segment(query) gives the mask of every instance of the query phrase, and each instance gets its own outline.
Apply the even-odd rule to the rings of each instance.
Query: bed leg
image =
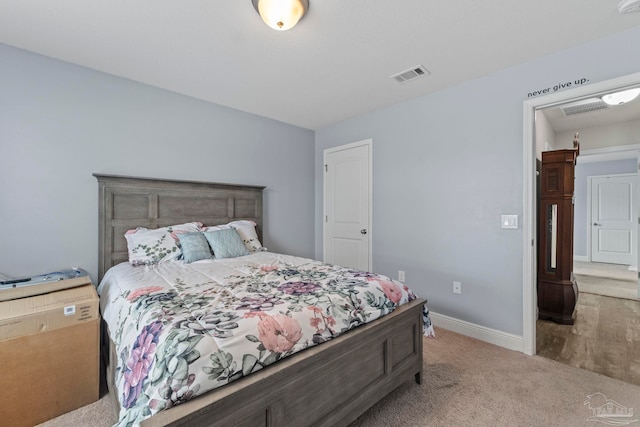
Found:
[[[422,373],[421,371],[415,374],[415,382],[419,385],[423,384],[422,383]]]

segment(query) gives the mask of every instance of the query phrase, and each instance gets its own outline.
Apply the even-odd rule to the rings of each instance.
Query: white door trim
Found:
[[[637,173],[624,173],[620,174],[615,174],[587,176],[587,201],[586,199],[587,207],[587,258],[590,263],[592,260],[592,226],[591,228],[592,220],[592,187],[593,179],[609,177],[633,177],[637,179]],[[637,251],[636,247],[637,239],[632,244],[632,253],[637,256]],[[636,197],[637,190],[634,187],[632,197]],[[637,180],[632,184],[637,187]],[[631,203],[636,203],[635,200]],[[637,221],[633,222],[637,224]]]
[[[323,150],[323,165],[327,165],[327,155],[334,152],[350,149],[362,146],[368,146],[369,159],[368,157],[369,174],[368,178],[369,184],[369,191],[368,222],[369,222],[368,233],[369,242],[368,248],[368,259],[369,271],[373,271],[372,253],[373,231],[372,208],[373,210],[373,171],[372,138],[363,140]],[[323,220],[327,214],[326,209],[327,195],[326,174],[323,173]],[[327,237],[327,231],[325,225],[325,220],[322,221],[323,227],[323,261],[326,260]]]
[[[576,99],[582,99],[603,94],[610,91],[627,87],[640,85],[640,72],[622,77],[571,89],[537,98],[525,100],[523,104],[523,272],[523,346],[522,350],[525,354],[534,355],[536,351],[536,321],[537,315],[536,268],[536,220],[535,139],[535,113],[536,109],[555,105]]]

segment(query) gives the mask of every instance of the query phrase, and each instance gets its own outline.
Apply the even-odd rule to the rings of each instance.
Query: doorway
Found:
[[[640,72],[615,79],[565,91],[530,100],[524,101],[523,170],[523,312],[523,346],[522,351],[526,354],[532,355],[536,353],[537,294],[536,285],[536,268],[537,264],[536,251],[537,234],[536,229],[536,217],[535,148],[535,119],[537,110],[543,108],[566,103],[573,100],[584,100],[590,97],[597,97],[613,91],[640,86]]]
[[[575,218],[574,239],[574,270],[580,291],[576,308],[576,320],[573,328],[551,322],[536,321],[536,261],[534,252],[531,259],[531,282],[534,300],[530,310],[533,315],[530,321],[538,326],[531,334],[536,337],[529,354],[538,354],[569,365],[586,369],[635,384],[640,384],[640,376],[633,368],[632,358],[640,351],[640,343],[629,343],[623,338],[635,330],[628,320],[635,324],[640,320],[640,302],[620,299],[615,295],[604,296],[595,286],[588,290],[588,285],[610,285],[615,281],[605,276],[620,274],[637,293],[638,287],[637,272],[629,271],[629,267],[638,264],[637,209],[634,202],[640,195],[637,189],[638,152],[637,139],[631,138],[620,142],[615,135],[609,136],[609,147],[596,145],[603,140],[602,136],[625,127],[617,119],[606,125],[589,122],[601,113],[584,114],[582,128],[574,120],[572,132],[580,131],[580,136],[587,135],[587,144],[581,144],[578,160],[574,198],[576,210],[583,213],[582,222]],[[533,109],[534,114],[599,101],[599,95],[630,87],[626,85],[616,86],[606,82],[611,87],[599,88],[590,87],[591,92],[575,98],[576,91],[566,94],[566,98],[547,105],[542,104]],[[530,123],[533,148],[536,141],[534,123]],[[624,173],[607,174],[608,169],[622,168]],[[632,121],[640,124],[640,112],[636,111]],[[542,147],[546,150],[570,148],[563,146]],[[570,140],[569,135],[560,132],[561,140]],[[536,235],[529,242],[536,251]],[[578,244],[577,232],[582,234],[582,245]],[[535,201],[530,212],[535,217]],[[578,166],[583,166],[583,174],[578,173]],[[525,279],[525,299],[527,296],[527,284]],[[523,344],[527,345],[525,329]],[[581,182],[582,192],[577,191]],[[617,141],[621,147],[614,147]]]
[[[576,184],[580,191],[576,192],[574,241],[576,245],[574,252],[573,272],[581,292],[626,299],[637,299],[639,287],[637,273],[637,237],[638,225],[635,219],[638,218],[637,207],[640,195],[637,189],[637,169],[638,155],[635,146],[625,152],[618,152],[620,158],[615,160],[600,159],[598,155],[588,155],[583,157],[584,162],[577,165]]]
[[[638,218],[636,190],[636,180],[637,174],[615,174],[617,175],[593,176],[588,177],[588,188],[587,197],[591,200],[587,203],[589,218],[590,262],[615,264],[631,266],[637,265],[637,225],[635,219]]]

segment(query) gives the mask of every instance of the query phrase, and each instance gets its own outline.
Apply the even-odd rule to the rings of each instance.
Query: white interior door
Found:
[[[324,261],[329,263],[371,272],[371,182],[371,140],[360,142],[325,150],[324,157]]]
[[[591,261],[598,262],[632,265],[636,265],[637,225],[636,227],[637,210],[634,195],[637,176],[634,174],[625,174],[590,178],[591,209]]]

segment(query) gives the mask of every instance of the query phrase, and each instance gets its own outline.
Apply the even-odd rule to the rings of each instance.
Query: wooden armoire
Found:
[[[578,290],[573,271],[574,191],[574,176],[576,160],[579,153],[577,134],[573,149],[542,152],[538,214],[538,281],[537,286],[539,319],[551,320],[557,323],[571,325],[575,322],[573,315],[578,295]]]

